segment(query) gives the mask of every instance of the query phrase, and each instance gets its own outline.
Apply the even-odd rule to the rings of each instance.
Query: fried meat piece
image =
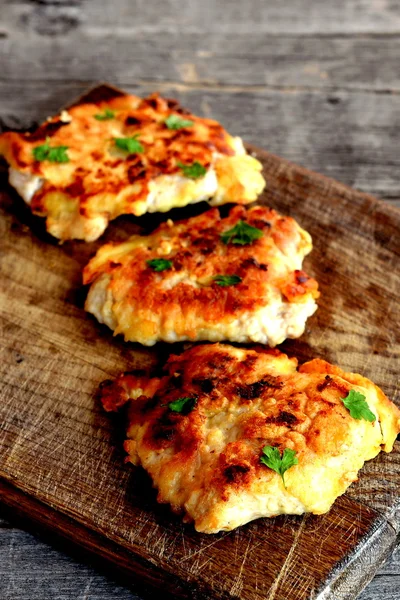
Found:
[[[145,467],[158,491],[158,502],[168,503],[200,532],[213,533],[230,530],[259,517],[271,517],[282,514],[325,513],[354,480],[366,460],[374,458],[382,449],[390,453],[400,428],[400,411],[372,381],[357,374],[348,373],[320,359],[311,360],[297,369],[297,360],[275,350],[246,350],[220,344],[207,344],[193,347],[179,356],[171,356],[160,377],[148,377],[125,374],[102,387],[102,401],[105,409],[110,412],[128,403],[128,425],[125,446],[130,462]],[[373,420],[353,418],[342,399],[356,392],[364,396]],[[288,452],[297,459],[282,475],[261,461],[267,447],[282,457]]]
[[[210,205],[215,206],[230,202],[246,204],[255,200],[265,186],[259,161],[247,154],[240,138],[229,135],[218,122],[193,115],[184,109],[175,101],[154,94],[144,99],[134,96],[121,94],[107,101],[79,104],[48,120],[32,133],[7,132],[0,136],[0,152],[10,165],[9,182],[30,206],[33,213],[46,218],[47,231],[60,240],[72,239],[95,240],[103,233],[109,221],[123,214],[141,215],[147,212],[165,212],[172,208],[210,199]]]
[[[85,308],[117,333],[122,333],[126,340],[151,345],[160,340],[170,342],[203,340],[212,341],[257,342],[274,346],[287,338],[298,338],[304,331],[306,320],[317,308],[315,300],[318,296],[317,282],[301,270],[303,257],[312,249],[311,237],[292,218],[279,215],[275,210],[260,206],[249,209],[238,205],[231,210],[228,217],[221,218],[218,209],[212,209],[200,215],[174,224],[169,220],[148,236],[134,236],[124,243],[104,245],[84,269],[84,284],[91,284]]]

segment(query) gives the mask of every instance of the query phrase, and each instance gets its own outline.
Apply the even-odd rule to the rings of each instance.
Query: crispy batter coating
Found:
[[[261,172],[262,166],[256,159],[246,153],[240,138],[233,138],[215,121],[195,116],[184,109],[174,100],[166,99],[154,94],[144,99],[122,94],[106,101],[77,105],[48,120],[32,133],[7,132],[0,136],[0,154],[4,155],[10,166],[10,182],[30,205],[35,214],[45,217],[48,231],[61,240],[75,238],[90,241],[97,239],[104,231],[109,221],[122,214],[132,214],[139,216],[147,212],[167,211],[176,206],[182,206],[211,198],[211,206],[232,202],[245,204],[255,200],[265,185]],[[61,163],[35,160],[32,150],[46,142],[47,138],[51,147],[66,146],[69,162]],[[135,137],[140,141],[143,151],[130,153],[116,147],[115,138]],[[196,162],[206,168],[205,175],[195,179],[186,176],[179,164],[190,165]],[[164,121],[172,115],[194,123],[178,129],[169,129]]]
[[[174,224],[170,220],[148,236],[134,236],[124,243],[104,245],[84,269],[84,283],[91,285],[85,308],[117,333],[123,333],[126,340],[152,345],[159,340],[170,342],[190,340],[257,342],[274,346],[288,337],[295,338],[303,333],[306,320],[316,309],[317,282],[301,270],[302,260],[312,247],[310,236],[291,218],[282,216],[272,209],[260,206],[249,209],[237,205],[230,212],[228,217],[222,219],[217,209],[212,209],[203,214]],[[235,226],[240,220],[262,231],[262,237],[247,245],[225,244],[220,235]],[[170,268],[159,273],[149,266],[148,261],[161,258],[170,261]],[[215,278],[219,275],[233,275],[240,279],[239,283],[222,287]]]
[[[158,502],[170,504],[173,510],[184,514],[184,521],[193,521],[197,531],[209,533],[232,529],[256,518],[307,512],[318,514],[327,512],[335,500],[355,479],[364,462],[376,456],[382,448],[390,453],[400,426],[400,411],[371,381],[357,374],[348,373],[320,359],[311,360],[297,369],[297,360],[275,350],[246,350],[219,344],[194,346],[179,356],[170,356],[161,377],[147,377],[133,373],[122,375],[113,382],[105,382],[102,388],[102,402],[107,411],[115,410],[128,402],[128,426],[125,446],[129,461],[146,469],[158,491]],[[280,449],[281,455],[286,448],[294,450],[299,463],[287,470],[283,481],[279,474],[259,461],[265,445]],[[376,417],[375,422],[354,419],[341,401],[351,390],[361,391]],[[182,397],[195,398],[196,404],[190,412],[179,413],[171,410],[168,404]]]

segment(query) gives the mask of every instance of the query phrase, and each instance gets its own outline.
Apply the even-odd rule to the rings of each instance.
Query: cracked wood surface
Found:
[[[181,2],[166,0],[162,4],[119,0],[101,6],[92,0],[0,2],[0,128],[27,126],[57,110],[85,90],[92,81],[108,80],[140,95],[156,89],[178,98],[199,113],[219,119],[227,128],[252,143],[400,206],[398,178],[398,128],[400,108],[398,65],[400,30],[400,9],[394,0],[340,0],[334,3],[298,0],[286,5],[280,1]],[[71,459],[73,477],[98,526],[93,488],[110,476],[104,464],[93,464],[93,452],[112,465],[114,485],[119,498],[118,476],[127,485],[135,479],[121,464],[120,439],[93,399],[93,391],[98,381],[136,362],[153,360],[150,351],[128,348],[103,330],[92,335],[95,324],[83,319],[79,269],[89,255],[89,249],[80,247],[80,252],[53,246],[36,222],[33,236],[25,228],[26,215],[19,204],[16,215],[6,196],[5,223],[10,216],[19,242],[3,263],[18,300],[18,312],[1,300],[6,321],[4,340],[12,340],[11,359],[4,366],[8,397],[23,392],[24,402],[19,413],[6,416],[7,432],[16,443],[8,466],[13,467],[29,445],[27,460],[47,451],[57,480],[42,467],[32,476],[30,492],[39,481],[50,495],[68,494],[68,467],[62,463]],[[373,376],[389,394],[395,393],[395,365],[388,353],[398,338],[394,313],[397,298],[393,270],[397,230],[393,225],[394,215],[383,208],[369,215],[362,204],[361,230],[368,224],[366,237],[358,236],[359,254],[365,257],[379,249],[379,259],[387,270],[387,278],[371,276],[379,291],[358,306],[364,319],[377,315],[372,334],[351,321],[361,293],[354,285],[342,307],[337,301],[332,313],[337,317],[326,339],[313,335],[287,347],[307,355],[311,348],[338,362]],[[135,594],[23,532],[14,528],[20,521],[13,518],[12,527],[0,522],[0,592],[8,600],[37,599],[46,600],[137,598]],[[346,499],[368,504],[380,513],[392,503],[398,485],[399,452],[390,459],[384,455],[367,466],[359,483],[351,489]],[[382,571],[361,595],[362,600],[396,600],[400,583],[399,555]],[[328,269],[323,278],[329,296],[329,269],[337,268],[337,251],[341,257],[340,278],[353,269],[355,255],[325,242],[321,251]],[[349,228],[357,238],[358,226],[329,208],[314,218],[314,239],[323,240],[323,227]],[[215,558],[198,559],[203,551],[192,557],[194,572],[216,569]],[[363,561],[367,579],[381,559],[378,545]],[[35,425],[43,447],[20,430],[28,422]],[[59,434],[64,427],[80,440],[68,447]],[[308,206],[295,208],[304,224],[312,228]],[[158,538],[165,557],[173,546],[165,532]],[[340,349],[335,343],[334,331],[351,332]],[[52,402],[63,404],[44,422],[49,395]],[[45,267],[41,290],[29,289],[36,275]],[[239,592],[244,578],[232,578],[230,591]],[[286,201],[272,188],[270,198],[283,207]],[[122,503],[110,518],[112,527],[122,516]],[[300,591],[310,584],[301,572],[297,581]],[[135,223],[125,224],[119,236],[135,230]],[[29,255],[29,282],[21,262]],[[398,510],[386,515],[397,528]],[[161,522],[170,525],[170,514],[161,511]],[[50,311],[53,327],[42,327]],[[241,550],[245,554],[249,539],[243,535]],[[79,510],[79,498],[73,499],[72,512]],[[73,389],[79,389],[79,403],[73,399]],[[324,324],[316,314],[317,331]],[[255,587],[262,585],[255,570]],[[112,459],[108,456],[110,442],[114,448]],[[369,351],[367,358],[362,350],[367,344]],[[325,315],[331,315],[326,299]],[[150,514],[154,509],[146,495]],[[131,508],[132,497],[123,501]],[[65,551],[64,541],[55,546]],[[161,529],[150,529],[150,537]]]
[[[33,217],[3,181],[2,206],[3,241],[1,314],[3,325],[1,348],[2,363],[0,472],[3,482],[0,497],[22,518],[30,515],[34,521],[121,565],[126,574],[136,573],[149,586],[160,585],[175,597],[238,598],[245,600],[309,600],[325,592],[325,598],[346,599],[354,597],[394,545],[400,522],[397,506],[400,468],[398,447],[389,455],[383,454],[365,466],[361,480],[322,517],[290,517],[257,521],[233,532],[210,536],[196,534],[190,526],[185,526],[164,507],[157,506],[146,476],[124,463],[118,421],[103,413],[95,395],[100,381],[121,371],[155,361],[157,353],[171,350],[161,345],[152,350],[114,340],[110,331],[94,322],[82,309],[81,268],[103,240],[89,245],[73,241],[59,246],[44,232],[42,220]],[[391,325],[399,321],[397,300],[398,276],[391,266],[399,259],[396,233],[400,220],[397,211],[370,198],[257,149],[269,185],[261,200],[297,218],[318,242],[307,262],[309,272],[319,280],[322,292],[320,308],[301,340],[286,342],[282,348],[304,360],[316,355],[365,374],[374,373],[374,379],[397,402],[396,380],[398,344]],[[143,219],[121,219],[109,226],[106,239],[121,238],[154,224],[163,216],[150,216]]]

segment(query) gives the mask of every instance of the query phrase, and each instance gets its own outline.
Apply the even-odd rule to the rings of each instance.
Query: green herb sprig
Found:
[[[115,118],[116,114],[116,112],[108,108],[106,108],[103,113],[99,113],[94,115],[94,118],[97,120],[102,121],[109,120]]]
[[[58,146],[50,147],[50,138],[46,138],[46,142],[43,144],[35,147],[32,151],[34,157],[36,161],[46,161],[60,163],[66,163],[70,160],[67,153],[68,146]]]
[[[285,447],[282,458],[278,447],[266,446],[262,449],[263,454],[260,458],[260,462],[275,471],[280,475],[285,486],[284,473],[293,466],[298,464],[298,460],[296,456],[296,451]]]
[[[224,232],[220,235],[222,242],[226,244],[231,243],[237,245],[246,245],[250,244],[254,241],[263,237],[263,233],[261,229],[256,228],[241,220],[239,220],[237,224],[232,228]]]
[[[236,285],[240,283],[241,283],[242,279],[240,276],[234,275],[216,275],[213,279],[216,284],[221,287],[226,287]]]
[[[166,118],[164,122],[168,129],[173,130],[177,130],[186,128],[191,127],[194,125],[194,121],[192,120],[187,119],[183,119],[177,115],[173,114],[171,114]]]
[[[195,395],[194,397],[181,397],[172,402],[166,404],[171,411],[186,415],[192,411],[195,407],[198,399]]]
[[[351,417],[358,420],[363,419],[370,422],[374,422],[376,418],[375,414],[371,411],[367,402],[366,403],[366,398],[363,394],[352,389],[345,398],[341,398],[342,401],[345,407],[349,410]]]
[[[131,154],[140,154],[144,152],[144,148],[138,138],[138,134],[131,137],[119,138],[114,138],[115,145],[120,149],[127,152]]]
[[[196,161],[189,165],[186,165],[180,162],[177,163],[177,165],[182,171],[185,176],[192,179],[197,179],[204,176],[208,170],[197,161]]]
[[[171,260],[161,258],[157,259],[153,259],[146,261],[146,264],[152,269],[157,272],[160,272],[171,269],[173,264]]]

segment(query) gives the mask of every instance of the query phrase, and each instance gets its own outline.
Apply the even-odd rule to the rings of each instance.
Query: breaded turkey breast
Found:
[[[170,342],[204,340],[214,341],[257,342],[274,346],[287,338],[296,338],[303,333],[307,318],[316,311],[317,282],[301,270],[303,257],[312,249],[311,237],[292,218],[279,215],[275,210],[260,206],[249,209],[237,205],[230,212],[228,217],[222,219],[217,209],[212,209],[200,215],[174,224],[169,220],[148,236],[134,236],[125,243],[104,245],[84,269],[84,284],[91,284],[85,308],[101,322],[107,324],[116,334],[122,333],[126,340],[151,345],[160,340]]]
[[[174,511],[184,513],[184,521],[193,521],[197,531],[207,533],[230,530],[254,519],[282,514],[325,513],[354,480],[366,460],[372,459],[383,449],[390,453],[400,426],[400,412],[371,381],[357,374],[348,373],[320,359],[311,360],[297,369],[297,360],[275,350],[246,350],[218,344],[208,344],[190,348],[179,356],[171,356],[160,377],[146,376],[140,373],[125,374],[102,386],[102,401],[106,411],[115,411],[128,402],[128,426],[125,447],[131,463],[145,467],[158,491],[158,502],[170,504]],[[358,401],[359,412],[352,413]]]
[[[214,206],[230,202],[246,204],[256,199],[266,184],[261,174],[262,165],[246,152],[240,138],[230,136],[217,121],[198,117],[185,110],[174,100],[166,99],[154,94],[144,99],[129,95],[122,94],[107,101],[79,104],[48,120],[32,133],[7,132],[0,136],[0,155],[4,155],[10,166],[9,181],[37,215],[45,217],[47,230],[61,240],[76,238],[91,241],[97,239],[104,231],[109,221],[122,214],[142,215],[147,212],[167,211],[172,208],[207,200]]]

